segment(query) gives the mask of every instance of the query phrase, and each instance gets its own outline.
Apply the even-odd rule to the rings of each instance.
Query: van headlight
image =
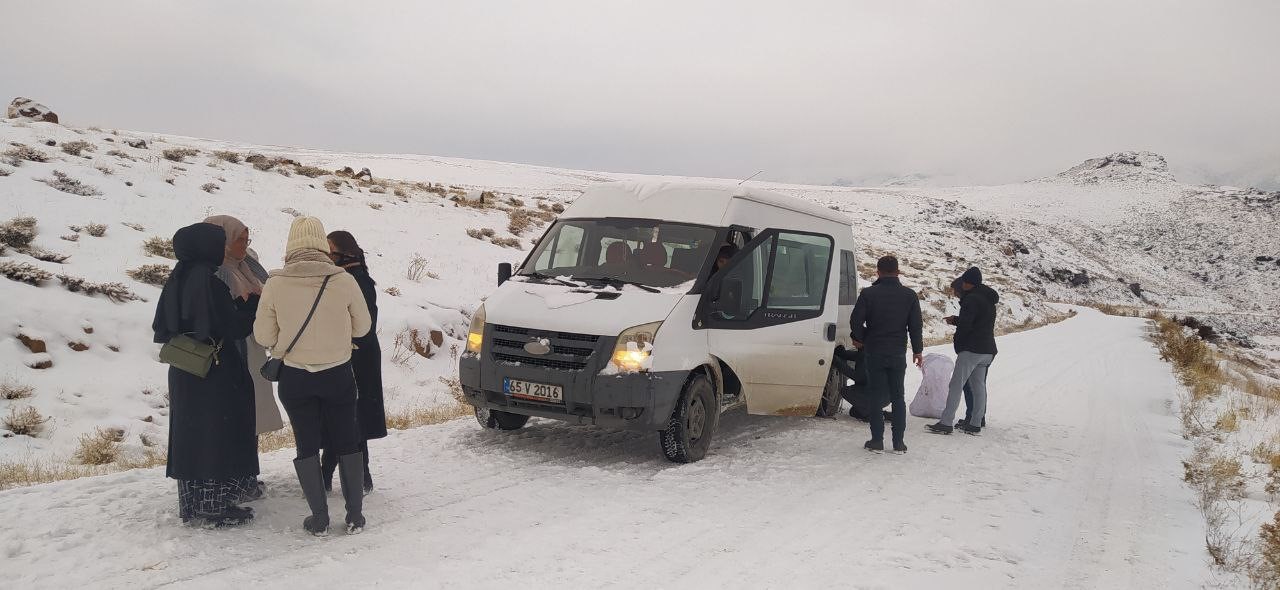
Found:
[[[472,317],[468,333],[466,350],[468,353],[479,354],[483,344],[486,317],[485,306],[481,304]]]
[[[655,322],[629,328],[620,334],[611,359],[611,363],[618,372],[625,373],[647,372],[651,365],[651,358],[654,339],[663,322]]]

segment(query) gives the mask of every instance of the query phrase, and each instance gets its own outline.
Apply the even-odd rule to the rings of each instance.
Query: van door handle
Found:
[[[836,341],[837,329],[837,323],[825,323],[825,337],[827,341],[832,342]]]

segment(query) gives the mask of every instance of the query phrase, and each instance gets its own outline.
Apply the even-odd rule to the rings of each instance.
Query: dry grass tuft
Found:
[[[172,239],[156,236],[147,239],[143,244],[143,250],[149,255],[157,256],[170,259],[176,260],[176,254],[173,247]]]
[[[35,436],[41,432],[48,419],[40,414],[34,407],[26,406],[21,409],[15,406],[10,408],[9,414],[1,421],[5,428],[16,435]]]
[[[445,404],[437,406],[415,406],[387,413],[386,424],[389,429],[403,430],[421,426],[439,424],[460,418],[473,415],[473,408],[466,403],[458,380],[441,377],[440,381],[449,388],[452,400]]]
[[[199,150],[188,148],[174,148],[170,149],[162,150],[162,157],[169,161],[178,162],[184,162],[186,158],[195,156],[199,154]]]
[[[42,151],[22,144],[15,144],[14,146],[0,154],[0,161],[7,163],[8,165],[16,167],[21,165],[21,162],[26,161],[41,163],[50,161],[49,155]]]
[[[215,151],[213,154],[215,158],[229,163],[236,164],[240,163],[242,160],[242,156],[238,153],[231,151]]]
[[[415,282],[419,282],[422,278],[428,274],[427,267],[428,260],[420,254],[415,253],[406,270],[406,278]]]
[[[293,448],[296,444],[291,426],[287,425],[282,429],[258,435],[258,445],[259,453],[265,453],[287,448]]]
[[[12,280],[36,286],[40,286],[43,282],[53,278],[54,274],[28,263],[19,263],[11,261],[0,261],[0,275]]]
[[[78,446],[73,456],[76,461],[84,465],[104,465],[116,462],[121,456],[120,443],[123,439],[123,430],[96,428],[94,432],[83,435],[79,439]]]
[[[512,237],[492,237],[489,242],[505,248],[514,248],[519,250],[523,250],[523,245],[519,239]]]
[[[92,144],[86,141],[80,140],[67,142],[61,145],[61,151],[70,155],[80,157],[85,151],[92,152],[96,151],[96,147]]]
[[[162,264],[148,264],[137,268],[126,271],[129,277],[140,282],[157,286],[162,286],[167,282],[172,270],[168,265]]]
[[[1153,318],[1156,327],[1154,338],[1162,359],[1172,363],[1181,382],[1190,390],[1194,399],[1200,399],[1217,395],[1221,391],[1227,380],[1212,349],[1196,334],[1188,334],[1178,322],[1156,313]]]
[[[80,196],[97,196],[103,194],[97,188],[86,184],[79,180],[59,170],[52,171],[53,178],[36,180],[59,191]]]
[[[1235,409],[1229,409],[1221,415],[1215,423],[1214,428],[1222,432],[1235,432],[1239,430],[1239,415]]]
[[[16,400],[29,398],[34,395],[34,387],[8,380],[0,384],[0,399],[7,400]]]
[[[85,232],[92,237],[103,237],[107,230],[108,225],[97,223],[89,223],[84,228]]]
[[[314,178],[325,175],[331,174],[331,171],[321,168],[313,166],[299,164],[294,167],[294,172],[300,175],[310,178]]]
[[[0,225],[0,243],[16,249],[22,249],[28,247],[32,242],[36,235],[37,220],[33,217],[26,216],[14,218]]]

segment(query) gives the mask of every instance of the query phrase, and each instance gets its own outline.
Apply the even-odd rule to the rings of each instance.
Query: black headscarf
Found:
[[[176,334],[191,333],[197,340],[215,340],[222,330],[222,322],[216,316],[221,302],[215,299],[215,285],[222,286],[214,274],[224,258],[226,238],[225,231],[219,226],[207,223],[199,223],[179,229],[173,237],[173,245],[178,261],[162,291],[153,323],[154,341],[160,343],[168,342]]]

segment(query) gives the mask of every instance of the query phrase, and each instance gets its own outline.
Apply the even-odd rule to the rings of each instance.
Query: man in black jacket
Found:
[[[961,430],[969,434],[978,434],[985,419],[987,397],[986,382],[987,372],[997,352],[994,331],[998,293],[982,283],[982,272],[976,267],[970,267],[960,278],[962,293],[959,315],[947,318],[948,323],[955,324],[954,348],[957,354],[957,360],[950,384],[947,406],[939,422],[927,427],[930,432],[937,434],[951,434],[955,426],[955,417],[966,382],[972,391],[973,404],[970,410],[970,420],[960,426]]]
[[[873,396],[878,408],[887,399],[892,405],[893,448],[895,452],[905,452],[907,448],[904,442],[906,411],[904,384],[906,365],[905,355],[907,341],[909,337],[915,365],[922,364],[922,319],[919,299],[916,292],[900,283],[898,260],[892,256],[884,256],[877,261],[878,280],[870,287],[863,289],[858,296],[851,319],[853,345],[864,352],[864,362],[867,372],[867,395]],[[884,418],[881,412],[873,411],[869,417],[872,437],[864,446],[869,451],[883,451]]]

